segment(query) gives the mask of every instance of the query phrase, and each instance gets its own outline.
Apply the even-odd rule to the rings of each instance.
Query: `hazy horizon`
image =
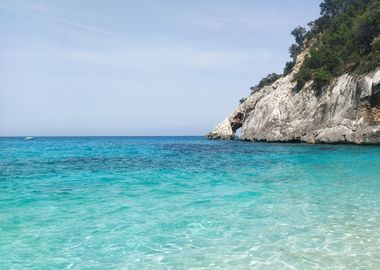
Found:
[[[221,121],[238,105],[239,99],[249,94],[249,87],[257,83],[259,79],[272,72],[281,73],[286,61],[290,60],[288,48],[293,41],[290,31],[297,25],[304,25],[318,17],[320,0],[304,1],[286,1],[272,0],[264,1],[195,1],[191,2],[165,1],[143,1],[135,2],[114,0],[105,2],[83,1],[20,1],[0,0],[0,34],[3,38],[0,49],[0,136],[162,136],[203,135]]]

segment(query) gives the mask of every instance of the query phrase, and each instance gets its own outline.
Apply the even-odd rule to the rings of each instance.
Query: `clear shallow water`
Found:
[[[108,137],[100,138],[37,138],[31,142],[18,138],[0,138],[0,269],[380,269],[380,147],[336,146],[322,146],[211,141],[196,137]]]

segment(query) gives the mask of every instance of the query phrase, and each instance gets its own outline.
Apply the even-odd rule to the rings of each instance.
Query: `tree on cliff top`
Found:
[[[297,26],[294,30],[291,31],[292,36],[293,35],[298,46],[302,45],[302,44],[304,40],[305,35],[307,32],[305,28],[301,26]]]

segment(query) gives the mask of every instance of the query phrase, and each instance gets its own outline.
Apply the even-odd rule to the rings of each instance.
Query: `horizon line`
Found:
[[[41,137],[39,138],[50,137],[203,137],[206,135],[0,135],[0,138],[17,138],[32,137],[36,138]]]

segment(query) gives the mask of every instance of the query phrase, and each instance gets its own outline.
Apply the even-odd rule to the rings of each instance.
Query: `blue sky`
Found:
[[[320,0],[212,1],[123,1],[119,0],[99,1],[82,0],[52,1],[0,0],[0,136],[17,135],[202,135],[227,116],[236,106],[240,98],[248,95],[250,87],[269,72],[281,72],[289,56],[287,49],[293,41],[290,32],[296,25],[304,25],[318,17]]]

